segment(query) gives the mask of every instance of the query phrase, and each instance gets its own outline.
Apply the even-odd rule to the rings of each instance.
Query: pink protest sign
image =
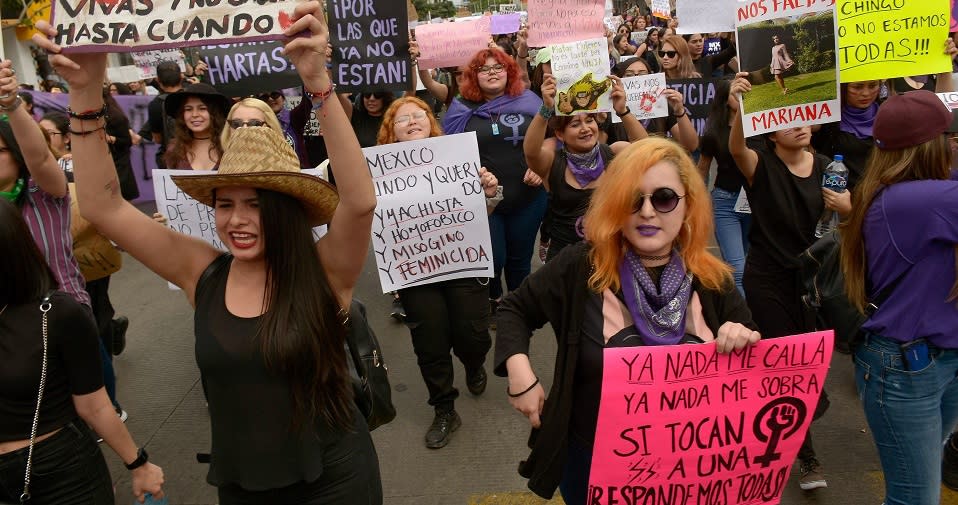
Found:
[[[533,47],[541,47],[553,44],[566,43],[600,37],[605,37],[605,26],[604,22],[605,8],[605,0],[529,0],[527,5],[528,37],[528,46]]]
[[[809,425],[825,381],[833,347],[833,331],[826,331],[762,341],[739,352],[718,355],[715,344],[616,348],[605,348],[603,382],[589,486],[589,505],[650,503],[675,505],[696,503],[749,504],[777,504]]]
[[[954,32],[958,31],[958,7],[955,0],[951,0],[950,9],[951,14],[950,21],[950,27],[949,31]]]
[[[416,27],[415,32],[420,51],[418,62],[419,68],[426,69],[461,65],[466,63],[479,51],[488,47],[491,35],[490,28],[490,15],[467,21],[420,25]]]

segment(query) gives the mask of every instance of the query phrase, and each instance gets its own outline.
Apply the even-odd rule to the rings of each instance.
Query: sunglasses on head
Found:
[[[250,127],[259,127],[267,125],[266,121],[262,120],[254,119],[245,120],[239,119],[231,119],[227,122],[232,129],[236,129],[249,126]]]
[[[645,204],[646,197],[648,197],[655,211],[662,213],[668,213],[674,211],[679,202],[686,195],[678,195],[675,191],[670,188],[658,188],[650,194],[641,194],[637,195],[636,200],[633,205],[633,213],[637,213],[641,211]]]
[[[674,50],[670,51],[660,50],[656,53],[662,58],[666,57],[671,58],[675,58],[678,54],[678,52]]]

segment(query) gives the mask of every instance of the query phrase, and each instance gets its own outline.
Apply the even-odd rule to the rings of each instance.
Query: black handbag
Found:
[[[351,369],[356,403],[366,420],[370,431],[390,422],[396,417],[396,410],[391,400],[391,388],[388,378],[388,371],[379,342],[367,320],[365,306],[359,301],[353,298],[348,317],[345,321],[346,327],[346,341],[349,354],[352,358]]]
[[[846,297],[840,259],[841,254],[840,237],[837,230],[831,230],[813,244],[800,255],[801,269],[801,280],[805,293],[802,297],[804,304],[816,312],[820,328],[834,328],[836,350],[849,355],[864,336],[859,331],[865,321],[891,294],[910,269],[904,272],[867,304],[865,313],[860,312]]]

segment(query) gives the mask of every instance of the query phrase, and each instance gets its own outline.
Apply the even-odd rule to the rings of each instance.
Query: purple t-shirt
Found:
[[[868,295],[874,296],[910,268],[908,272],[881,307],[864,323],[863,328],[895,340],[904,342],[924,337],[931,343],[942,348],[958,349],[958,309],[955,301],[946,301],[956,278],[956,258],[955,247],[958,242],[958,181],[924,180],[901,183],[890,186],[877,196],[868,210],[864,224],[864,236],[870,289]]]

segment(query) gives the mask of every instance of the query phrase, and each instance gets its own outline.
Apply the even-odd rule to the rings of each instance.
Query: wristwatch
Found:
[[[147,453],[144,448],[139,448],[137,452],[137,456],[135,460],[125,465],[128,470],[134,470],[142,466],[148,462],[149,457]]]

